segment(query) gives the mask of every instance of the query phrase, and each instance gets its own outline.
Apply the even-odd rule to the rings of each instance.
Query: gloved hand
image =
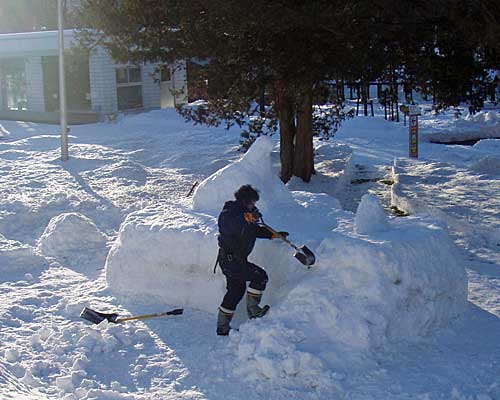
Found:
[[[244,216],[245,220],[249,223],[256,223],[261,219],[262,215],[256,207],[253,211],[245,213]]]
[[[286,239],[289,235],[289,233],[285,231],[278,231],[280,232],[273,233],[271,239],[271,240],[281,238],[281,237]]]

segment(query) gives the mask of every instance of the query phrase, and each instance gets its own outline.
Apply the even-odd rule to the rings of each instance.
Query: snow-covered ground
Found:
[[[421,143],[420,161],[406,161],[408,132],[404,126],[378,118],[360,117],[347,122],[333,142],[317,143],[318,173],[309,186],[294,180],[285,188],[276,177],[277,160],[272,141],[263,141],[239,161],[221,171],[215,172],[240,158],[238,132],[187,125],[171,110],[122,117],[116,123],[74,126],[70,133],[70,162],[60,162],[57,126],[1,121],[0,158],[0,398],[13,399],[65,398],[70,399],[243,399],[257,397],[271,399],[494,399],[500,397],[500,262],[496,234],[499,224],[498,141],[485,139],[473,147]],[[250,180],[263,190],[262,212],[270,224],[291,232],[291,238],[314,249],[319,260],[314,270],[303,269],[283,243],[259,242],[254,255],[257,262],[267,267],[271,280],[266,300],[274,307],[264,320],[247,322],[242,313],[235,319],[241,330],[224,339],[214,335],[214,313],[225,283],[220,273],[211,274],[216,253],[214,217],[238,180]],[[104,323],[94,327],[77,317],[84,306],[126,315],[159,311],[184,305],[185,315],[117,325]],[[457,122],[451,114],[421,116],[423,130],[433,126],[457,135]],[[391,203],[412,216],[399,219],[388,210]],[[187,195],[193,185],[215,173],[209,180],[200,184],[193,198]],[[366,196],[367,191],[376,194],[386,208],[386,216],[375,196]],[[465,266],[470,283],[466,302]]]

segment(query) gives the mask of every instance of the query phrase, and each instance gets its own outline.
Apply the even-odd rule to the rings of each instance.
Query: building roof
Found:
[[[57,55],[58,49],[58,31],[41,31],[37,32],[30,32],[16,33],[0,34],[0,58],[15,57],[32,56]],[[71,48],[74,35],[74,30],[64,30],[65,48]]]

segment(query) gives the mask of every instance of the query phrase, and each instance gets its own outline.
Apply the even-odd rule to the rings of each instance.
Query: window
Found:
[[[117,84],[124,83],[128,83],[128,78],[127,69],[125,68],[118,68],[116,71],[116,80]]]
[[[3,97],[5,97],[5,107],[9,110],[19,111],[27,109],[27,96],[26,85],[25,62],[23,59],[11,59],[3,62],[1,70],[3,76],[0,76],[0,81],[4,79]]]
[[[140,67],[135,67],[133,68],[128,68],[129,77],[129,81],[130,83],[135,82],[141,82],[141,71]]]
[[[140,83],[142,79],[141,78],[141,67],[122,67],[116,69],[116,80],[117,84]]]
[[[121,67],[116,69],[117,94],[118,102],[118,110],[124,110],[138,108],[142,108],[143,106],[141,68],[136,66],[131,66],[127,67]]]

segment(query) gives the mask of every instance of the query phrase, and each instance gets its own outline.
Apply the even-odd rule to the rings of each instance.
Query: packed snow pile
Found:
[[[38,250],[43,254],[54,258],[60,261],[65,265],[73,267],[78,269],[86,266],[92,260],[104,260],[106,253],[106,248],[107,236],[98,229],[94,222],[84,215],[79,213],[63,213],[52,218],[38,241]]]
[[[260,190],[261,194],[261,198],[259,202],[259,208],[264,212],[271,211],[271,206],[276,207],[283,205],[290,204],[292,201],[290,193],[281,182],[278,177],[269,173],[271,170],[271,159],[269,156],[273,149],[273,143],[271,139],[265,136],[261,136],[251,147],[244,157],[245,162],[233,163],[221,169],[202,182],[197,188],[194,194],[193,201],[193,209],[196,211],[205,212],[216,216],[224,203],[232,198],[235,191],[243,184],[250,184]]]
[[[8,239],[4,236],[0,234],[0,281],[11,279],[12,273],[17,274],[21,272],[32,272],[38,270],[47,264],[45,259],[31,246],[21,243],[17,241]]]
[[[332,365],[340,366],[356,354],[366,354],[388,343],[417,339],[446,324],[462,312],[467,298],[467,280],[463,266],[452,241],[443,230],[426,222],[410,219],[388,221],[376,198],[365,196],[356,216],[339,209],[337,200],[325,201],[325,193],[289,192],[271,169],[272,141],[261,137],[241,159],[206,179],[197,189],[193,209],[177,205],[146,209],[129,215],[120,230],[120,234],[107,259],[106,270],[109,286],[116,293],[145,301],[149,300],[196,308],[215,313],[224,293],[225,281],[219,270],[214,276],[213,269],[217,252],[217,215],[224,202],[231,199],[235,190],[242,184],[251,183],[261,190],[262,204],[258,203],[275,228],[290,231],[292,240],[305,244],[317,254],[317,264],[309,271],[292,257],[294,251],[280,241],[259,240],[249,260],[266,268],[271,280],[262,300],[273,307],[264,321],[243,322],[238,333],[232,334],[232,345],[240,360],[236,372],[248,378],[265,377],[291,387],[332,388]]]
[[[364,234],[368,234],[374,232],[388,229],[387,217],[383,208],[377,196],[372,194],[365,194],[362,198],[357,210],[355,218],[355,228],[357,233]]]
[[[420,122],[421,126],[421,136],[424,141],[445,143],[449,142],[473,140],[491,138],[500,138],[500,115],[495,111],[491,110],[477,113],[473,115],[467,114],[466,116],[453,119],[432,119],[428,121],[424,119]]]
[[[240,372],[247,373],[246,368],[250,366],[258,375],[281,380],[303,380],[303,384],[314,385],[313,379],[325,377],[318,372],[326,365],[342,369],[347,361],[358,354],[377,349],[388,343],[415,340],[444,325],[464,311],[467,297],[467,278],[454,244],[442,229],[401,219],[390,223],[390,229],[358,238],[353,231],[336,232],[327,237],[316,250],[318,264],[293,287],[289,287],[287,296],[273,307],[265,323],[244,325],[236,339],[238,353],[243,363]]]

